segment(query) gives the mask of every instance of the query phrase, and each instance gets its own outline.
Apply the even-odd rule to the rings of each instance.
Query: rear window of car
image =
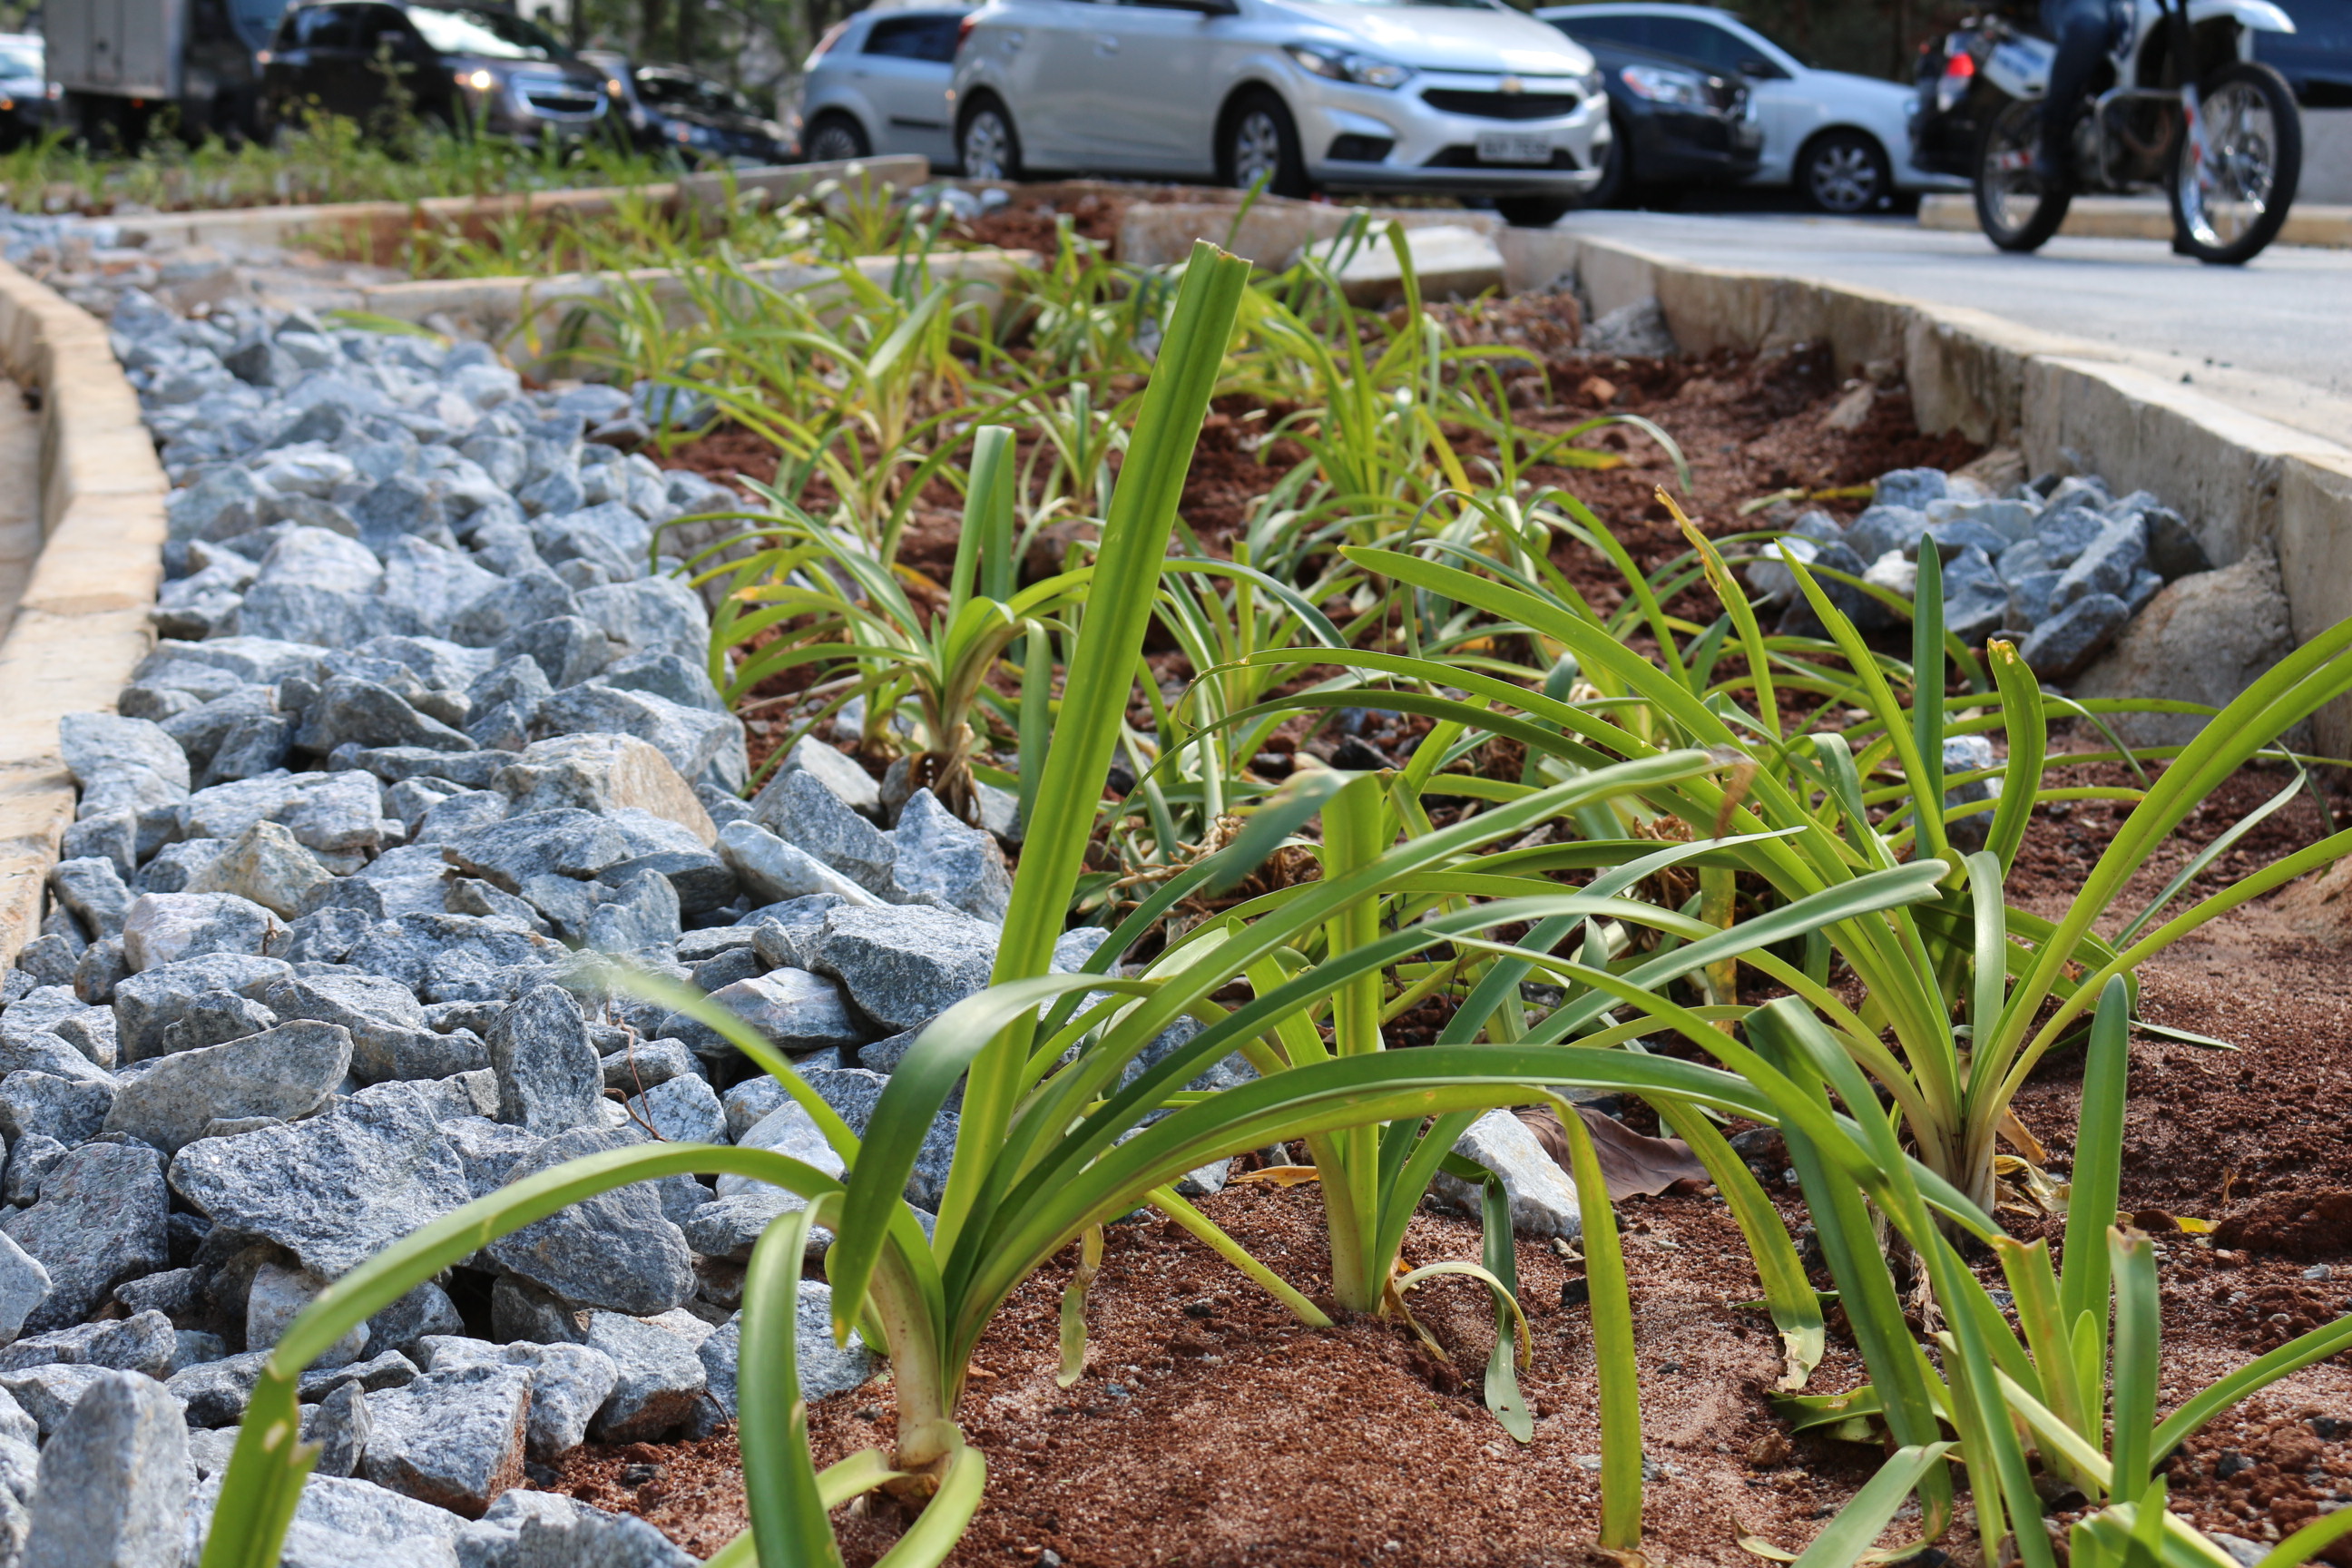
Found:
[[[1639,47],[1650,46],[1649,29],[1652,19],[1646,16],[1615,15],[1591,16],[1571,13],[1552,18],[1559,28],[1572,37],[1587,37]]]
[[[862,51],[866,54],[940,63],[952,63],[956,54],[961,15],[950,14],[901,16],[878,19],[872,25]]]

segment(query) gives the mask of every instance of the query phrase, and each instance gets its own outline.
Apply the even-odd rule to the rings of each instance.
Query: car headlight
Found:
[[[1620,80],[1639,98],[1675,107],[1701,108],[1706,106],[1705,82],[1697,74],[1664,67],[1633,64],[1620,68]]]
[[[1587,100],[1602,96],[1605,92],[1605,76],[1602,70],[1596,65],[1575,79],[1580,96]]]
[[[1397,89],[1412,77],[1412,69],[1376,57],[1308,45],[1291,45],[1286,51],[1302,68],[1325,79],[1386,89]]]
[[[456,73],[456,85],[478,93],[486,93],[493,89],[498,84],[498,78],[489,70],[478,68]]]

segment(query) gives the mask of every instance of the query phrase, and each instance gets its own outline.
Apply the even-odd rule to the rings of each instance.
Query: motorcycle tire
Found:
[[[1972,159],[1974,200],[1979,227],[1990,242],[2006,252],[2035,252],[2057,232],[2070,207],[2074,191],[2063,183],[2056,189],[2044,189],[2029,174],[2020,174],[2019,159],[2030,163],[2041,136],[2041,104],[2036,100],[2013,100],[1984,121]]]
[[[2299,115],[2292,89],[2275,68],[2257,62],[2234,61],[2213,72],[2200,86],[2200,101],[2206,122],[2209,153],[2222,165],[2210,181],[2200,177],[2186,133],[2177,137],[2168,165],[2166,184],[2174,226],[2175,251],[2214,265],[2243,265],[2273,242],[2283,226],[2298,184],[2303,150]],[[2226,180],[2238,198],[2229,217],[2217,211],[2211,198]],[[2269,135],[2263,138],[2255,116],[2267,116]]]

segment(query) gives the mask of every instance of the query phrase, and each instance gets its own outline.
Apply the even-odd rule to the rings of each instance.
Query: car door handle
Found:
[[[1024,40],[1024,33],[1016,31],[1004,33],[1003,47],[1007,55],[1018,53],[1023,47]]]
[[[1111,35],[1097,35],[1096,41],[1096,52],[1101,56],[1114,56],[1119,51],[1120,42],[1117,36]]]

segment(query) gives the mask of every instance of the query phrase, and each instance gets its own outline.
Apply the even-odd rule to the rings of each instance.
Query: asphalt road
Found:
[[[2030,258],[2000,254],[1976,234],[1922,230],[1907,219],[1833,219],[1775,214],[1696,215],[1612,211],[1572,213],[1560,226],[1701,263],[1868,286],[1917,300],[1983,310],[2031,328],[2084,340],[2137,365],[2191,384],[2221,402],[2352,446],[2352,250],[2274,247],[2244,268],[2210,268],[2179,257],[2158,241],[2058,238]]]

